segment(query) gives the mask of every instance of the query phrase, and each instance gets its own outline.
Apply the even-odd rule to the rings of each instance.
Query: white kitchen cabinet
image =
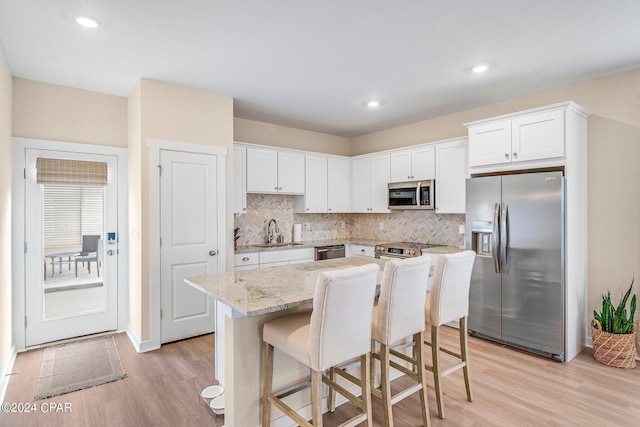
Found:
[[[259,268],[259,252],[253,252],[249,253],[238,253],[234,254],[234,270],[237,271],[256,269]]]
[[[350,159],[332,158],[328,158],[328,188],[327,211],[331,213],[347,213],[351,211],[351,163]]]
[[[390,157],[388,153],[383,155],[369,156],[355,159],[352,164],[352,212],[359,212],[370,213],[379,212],[388,212],[387,193],[387,187],[390,176]]]
[[[305,155],[305,197],[296,197],[294,203],[294,209],[296,213],[345,213],[351,211],[351,161],[347,159],[313,155]]]
[[[246,148],[241,146],[234,146],[234,162],[233,177],[234,181],[233,185],[234,189],[233,195],[234,199],[234,211],[233,209],[234,214],[239,214],[246,213],[246,205],[247,201],[246,192]]]
[[[563,158],[565,153],[564,120],[564,109],[554,109],[550,111],[541,111],[527,112],[507,118],[503,117],[465,124],[469,127],[469,164],[470,168],[493,165],[515,165],[522,164],[527,167],[526,162],[546,161]]]
[[[348,252],[349,256],[356,256],[375,257],[374,246],[354,244],[348,244]]]
[[[435,179],[435,147],[432,145],[417,148],[395,151],[390,154],[390,182],[396,182],[411,181]]]
[[[248,147],[246,156],[247,160],[247,192],[252,193],[291,194],[304,194],[304,185],[305,155],[298,153],[251,147]]]
[[[467,150],[468,144],[466,138],[439,143],[435,145],[436,161],[435,204],[437,213],[447,213],[464,214],[466,207],[466,180],[468,176],[468,167],[467,163],[468,155]]]
[[[290,249],[278,250],[272,250],[260,252],[260,268],[284,265],[306,262],[314,261],[315,257],[315,249],[311,247],[309,248]]]
[[[323,213],[327,212],[328,194],[328,161],[327,157],[321,156],[315,156],[307,155],[305,158],[305,188],[304,197],[296,197],[294,209],[297,213]]]

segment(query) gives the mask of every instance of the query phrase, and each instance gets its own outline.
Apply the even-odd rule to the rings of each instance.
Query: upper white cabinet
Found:
[[[351,159],[329,158],[327,168],[328,189],[327,200],[327,211],[331,213],[344,213],[351,212]]]
[[[234,181],[233,185],[235,190],[233,194],[234,198],[233,202],[234,210],[233,209],[234,214],[239,214],[246,213],[246,148],[241,146],[234,146],[234,162],[233,177]]]
[[[295,198],[294,209],[296,213],[346,213],[351,211],[351,161],[347,158],[336,158],[318,155],[305,155],[305,196]]]
[[[426,146],[413,149],[409,149],[396,151],[390,153],[390,182],[396,182],[433,179],[435,178],[435,155],[434,146]]]
[[[565,103],[548,107],[466,124],[469,129],[469,167],[473,168],[491,166],[495,168],[502,166],[505,170],[547,166],[556,166],[562,163],[565,155],[565,112],[571,104]]]
[[[366,213],[381,212],[388,212],[387,193],[387,187],[390,177],[390,155],[387,154],[357,158],[352,161],[352,212],[362,212]]]
[[[292,152],[250,147],[247,147],[247,193],[304,194],[305,188],[305,158],[304,154]]]
[[[305,188],[304,197],[296,197],[295,204],[295,211],[299,213],[322,213],[327,212],[328,190],[328,157],[320,156],[305,155]]]
[[[439,143],[435,145],[436,162],[435,195],[436,212],[441,214],[448,213],[464,214],[466,207],[466,179],[468,176],[468,169],[467,160],[468,156],[467,149],[468,144],[466,139],[460,139]]]

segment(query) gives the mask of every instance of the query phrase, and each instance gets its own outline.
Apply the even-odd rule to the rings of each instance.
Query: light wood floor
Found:
[[[433,426],[607,426],[636,425],[640,419],[640,370],[623,370],[604,366],[592,359],[590,350],[586,350],[571,362],[563,364],[470,337],[471,376],[474,402],[467,402],[461,372],[453,374],[444,380],[446,420],[437,419],[432,377],[428,377],[430,410]],[[116,334],[116,341],[125,371],[130,376],[123,380],[37,402],[38,408],[42,402],[71,403],[72,413],[34,413],[22,414],[0,413],[0,426],[83,426],[224,426],[223,417],[213,415],[197,396],[200,390],[213,383],[213,334],[162,346],[160,350],[137,355],[126,334]],[[43,349],[18,354],[5,400],[9,402],[33,402]],[[420,404],[416,395],[394,406],[394,419],[397,427],[420,426]],[[343,404],[334,414],[325,414],[325,426],[335,427],[355,413],[355,408]],[[379,426],[383,416],[381,403],[373,397],[374,426]],[[456,331],[444,327],[443,342],[454,342]],[[401,378],[394,382],[397,387],[405,380]]]

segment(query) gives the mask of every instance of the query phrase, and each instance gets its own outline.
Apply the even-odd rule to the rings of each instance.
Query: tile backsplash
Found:
[[[409,241],[459,246],[464,243],[464,236],[458,233],[458,225],[465,222],[465,215],[438,214],[430,210],[404,211],[376,214],[299,214],[294,212],[294,196],[280,195],[247,194],[247,214],[234,215],[234,225],[240,228],[239,245],[260,244],[266,242],[266,228],[270,219],[276,219],[279,230],[286,242],[292,241],[292,231],[294,222],[302,224],[302,240],[345,239],[352,238],[371,239],[383,242]],[[304,223],[310,224],[311,231],[305,230]]]

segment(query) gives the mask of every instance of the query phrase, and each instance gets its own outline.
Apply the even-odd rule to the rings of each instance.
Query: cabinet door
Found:
[[[306,178],[305,182],[305,212],[310,213],[322,213],[327,212],[327,157],[311,156],[307,155],[305,158],[305,174]]]
[[[564,156],[564,111],[558,110],[512,119],[512,161],[526,161],[562,157]]]
[[[511,163],[511,120],[503,120],[505,121],[493,122],[472,127],[469,130],[469,167],[496,164]]]
[[[411,150],[402,150],[390,154],[390,182],[400,182],[412,180],[412,170]]]
[[[233,173],[234,185],[233,183],[234,191],[234,205],[233,212],[236,214],[246,213],[246,147],[234,147],[234,166]]]
[[[466,197],[466,179],[468,174],[467,157],[467,140],[460,140],[437,144],[435,148],[436,152],[436,163],[435,200],[437,213],[454,213],[461,214],[465,213]]]
[[[371,175],[370,179],[371,187],[371,212],[388,212],[388,185],[390,177],[390,157],[387,153],[387,155],[376,156],[371,158]]]
[[[327,175],[328,181],[328,197],[327,210],[331,213],[347,213],[351,211],[351,161],[347,159],[328,158],[328,171]]]
[[[412,175],[411,173],[412,180],[420,180],[435,179],[435,146],[428,146],[411,150],[411,167]]]
[[[352,212],[370,212],[370,208],[371,170],[370,158],[360,158],[362,159],[357,159],[352,162]]]
[[[278,193],[297,194],[304,194],[305,186],[305,157],[303,154],[287,152],[278,152]]]
[[[266,193],[277,193],[277,180],[278,158],[277,151],[273,150],[256,148],[247,148],[247,192]]]

